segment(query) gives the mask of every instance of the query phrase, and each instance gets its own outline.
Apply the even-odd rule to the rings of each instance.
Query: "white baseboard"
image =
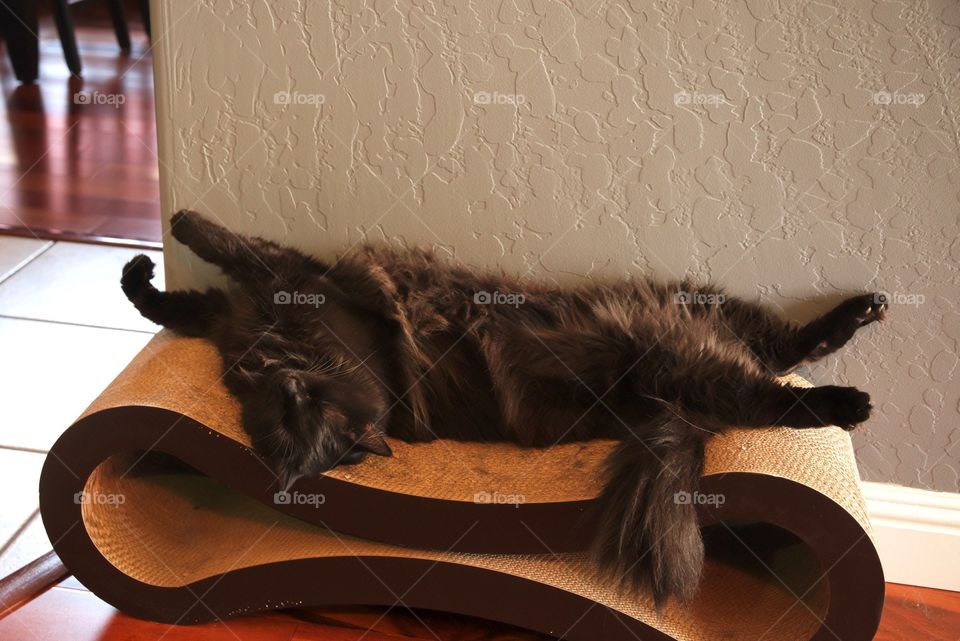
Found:
[[[935,492],[890,484],[863,482],[863,490],[886,580],[890,582],[955,591],[960,591],[960,494]]]

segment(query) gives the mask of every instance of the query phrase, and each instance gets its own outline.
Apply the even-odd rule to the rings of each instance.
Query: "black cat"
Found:
[[[225,364],[224,383],[243,405],[242,421],[258,453],[273,466],[285,488],[302,475],[316,475],[337,465],[360,461],[366,454],[391,455],[384,434],[412,442],[443,438],[482,441],[509,441],[533,447],[604,437],[621,440],[608,462],[594,555],[600,569],[626,589],[648,584],[658,604],[671,595],[685,600],[694,594],[702,568],[703,546],[693,505],[675,500],[677,493],[695,491],[701,474],[705,439],[728,426],[809,428],[836,425],[848,430],[870,417],[870,396],[852,387],[822,386],[808,389],[779,384],[775,377],[839,349],[860,327],[883,318],[886,304],[874,293],[851,298],[812,322],[799,327],[754,304],[723,295],[718,289],[634,280],[565,289],[472,270],[421,251],[367,245],[327,262],[258,238],[243,238],[186,210],[172,217],[172,235],[203,259],[220,267],[237,287],[231,290],[160,292],[151,285],[153,263],[139,255],[124,268],[122,289],[144,317],[184,335],[204,337],[216,343]]]

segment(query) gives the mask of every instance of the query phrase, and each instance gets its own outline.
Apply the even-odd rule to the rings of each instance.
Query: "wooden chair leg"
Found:
[[[21,83],[31,84],[38,78],[39,63],[38,20],[36,3],[32,0],[8,0],[0,5],[0,35],[5,40],[7,49],[15,75]]]
[[[52,550],[4,578],[0,579],[0,602],[3,610],[0,614],[1,618],[19,605],[34,598],[50,587],[71,575],[56,554]]]
[[[124,10],[122,0],[107,0],[108,5],[117,39],[121,50],[125,52],[129,52],[131,48],[131,43]]]
[[[54,18],[64,53],[65,60],[68,68],[74,75],[81,76],[82,68],[73,24],[69,12],[67,0],[52,0],[51,7]]]
[[[141,15],[144,28],[148,38],[151,36],[150,1],[149,0],[140,0]]]

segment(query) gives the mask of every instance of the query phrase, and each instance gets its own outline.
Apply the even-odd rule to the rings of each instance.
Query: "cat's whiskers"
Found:
[[[318,374],[324,374],[337,368],[341,363],[341,359],[336,358],[326,355],[314,357],[314,358],[306,369],[307,372]]]
[[[381,350],[376,349],[363,359],[348,367],[345,367],[344,359],[340,359],[341,363],[341,367],[331,374],[332,377],[341,377],[352,373],[363,367],[367,367],[366,363],[369,360]]]

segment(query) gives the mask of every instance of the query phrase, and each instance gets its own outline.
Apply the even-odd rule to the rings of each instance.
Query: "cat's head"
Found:
[[[268,377],[265,390],[267,398],[254,399],[244,405],[244,421],[253,439],[254,447],[276,472],[282,488],[286,489],[301,476],[316,476],[339,465],[358,463],[369,454],[389,456],[393,453],[385,440],[381,426],[386,408],[380,390],[365,377],[348,376],[284,370]]]

